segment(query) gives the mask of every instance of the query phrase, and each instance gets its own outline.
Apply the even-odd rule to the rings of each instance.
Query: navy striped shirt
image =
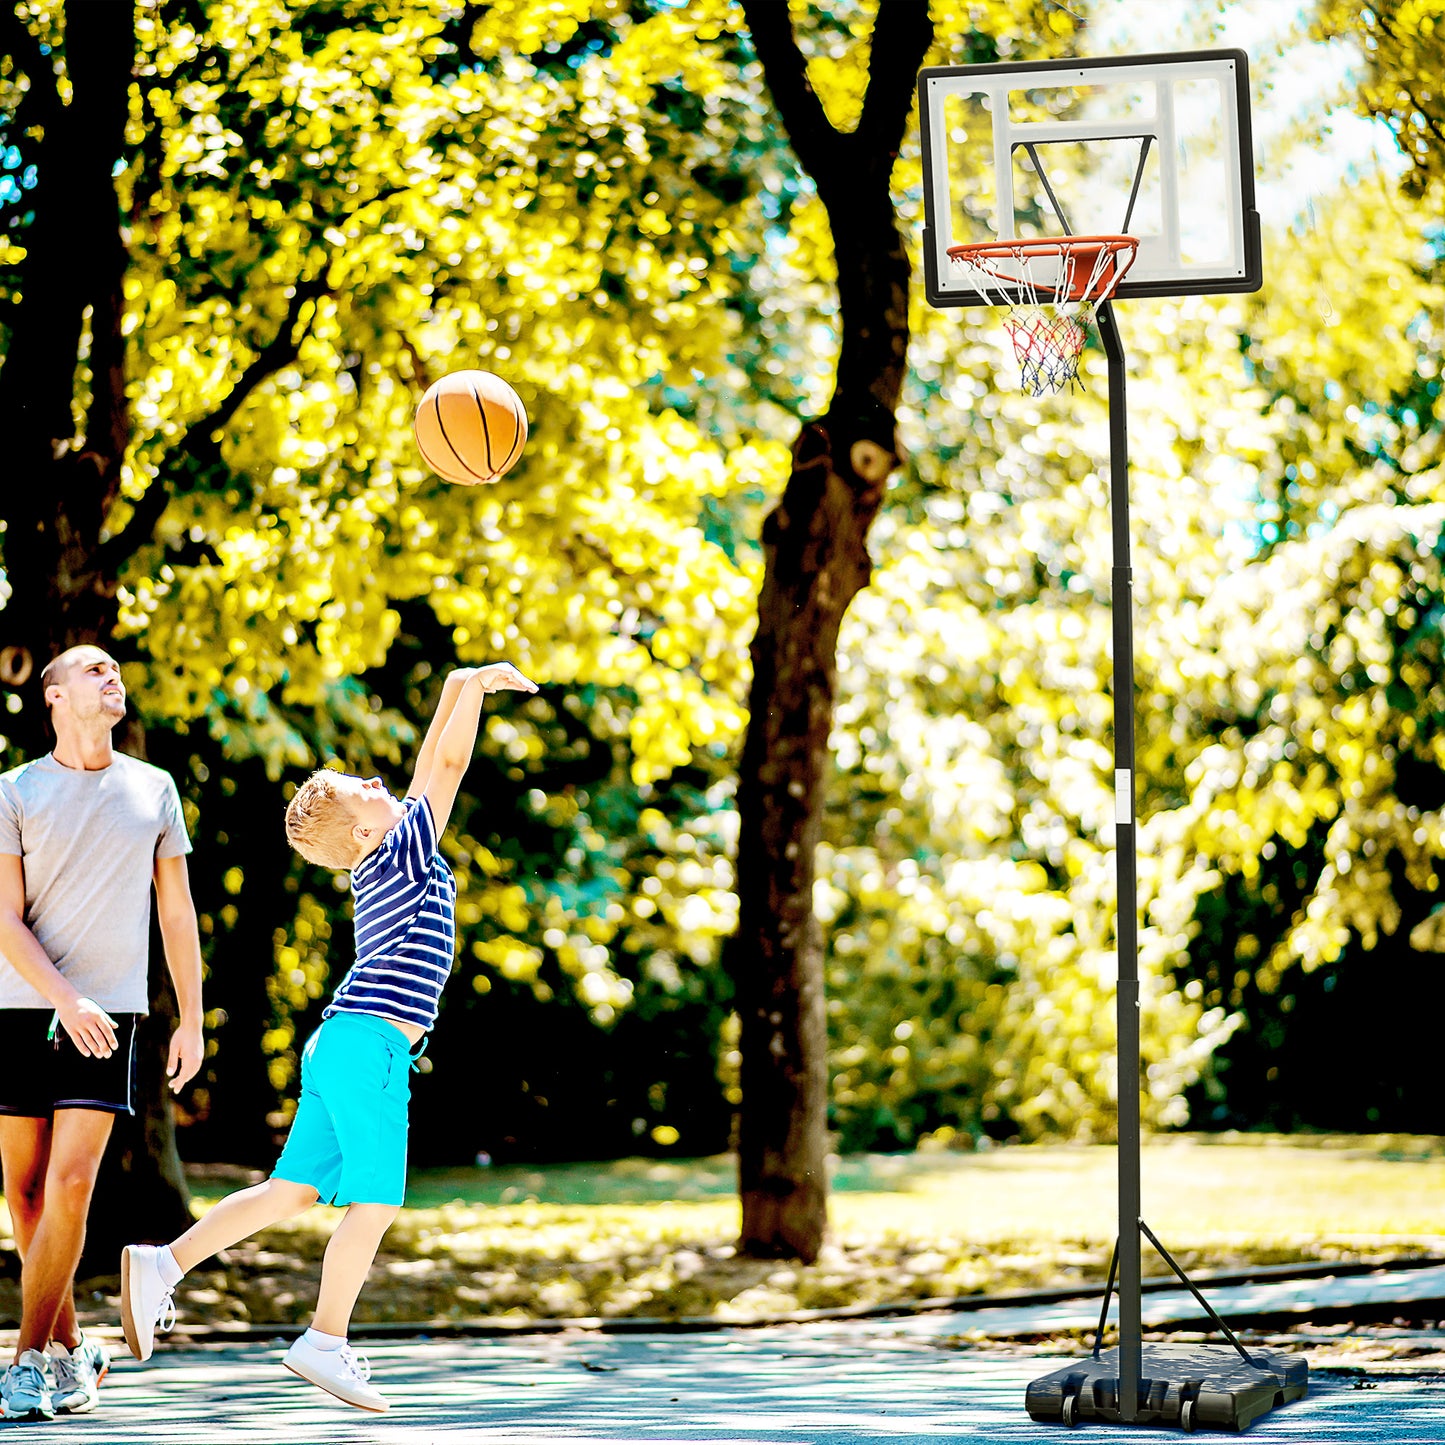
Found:
[[[430,805],[423,798],[405,800],[406,815],[388,831],[381,845],[351,872],[356,958],[323,1014],[323,1018],[342,1011],[370,1013],[430,1029],[436,1021],[439,998],[454,962],[456,881],[440,852]]]

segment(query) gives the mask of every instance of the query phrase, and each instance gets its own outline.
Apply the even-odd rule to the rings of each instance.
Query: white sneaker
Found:
[[[40,1351],[31,1349],[23,1352],[17,1362],[9,1367],[0,1381],[0,1415],[7,1419],[41,1420],[53,1418],[54,1407],[46,1373],[46,1356]]]
[[[132,1355],[143,1362],[152,1355],[156,1331],[165,1333],[174,1326],[176,1316],[172,1288],[163,1283],[157,1263],[158,1246],[132,1245],[124,1248],[121,1264],[121,1311],[124,1336]]]
[[[47,1350],[54,1380],[51,1392],[52,1402],[57,1413],[87,1413],[95,1407],[98,1397],[98,1388],[109,1367],[108,1355],[100,1345],[90,1342],[83,1337],[73,1352],[57,1341],[52,1341]]]
[[[293,1343],[283,1361],[286,1368],[350,1405],[371,1411],[386,1412],[390,1404],[381,1393],[369,1384],[370,1366],[365,1357],[355,1355],[348,1344],[333,1350],[322,1350],[311,1344],[302,1336]]]

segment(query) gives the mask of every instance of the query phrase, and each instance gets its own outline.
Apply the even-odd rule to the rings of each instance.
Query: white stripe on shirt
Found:
[[[356,960],[337,988],[322,1017],[345,1011],[377,1013],[429,1028],[435,1023],[440,993],[452,969],[455,952],[455,878],[439,851],[430,806],[422,799],[407,799],[405,816],[386,834],[381,846],[352,871]]]

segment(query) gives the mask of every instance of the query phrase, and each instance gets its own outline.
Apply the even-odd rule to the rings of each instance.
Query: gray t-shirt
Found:
[[[22,858],[25,881],[25,921],[57,968],[82,993],[111,1013],[148,1011],[148,953],[154,862],[191,851],[177,788],[167,772],[119,752],[106,769],[84,770],[62,766],[50,754],[0,775],[0,854]],[[0,955],[0,1008],[51,1008],[50,1003]]]

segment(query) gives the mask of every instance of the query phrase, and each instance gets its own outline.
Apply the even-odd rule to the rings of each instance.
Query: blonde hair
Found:
[[[286,808],[285,825],[288,841],[308,861],[321,866],[339,870],[350,870],[359,862],[363,852],[362,846],[353,835],[355,816],[335,783],[341,775],[333,770],[324,769],[313,773],[294,795]]]

